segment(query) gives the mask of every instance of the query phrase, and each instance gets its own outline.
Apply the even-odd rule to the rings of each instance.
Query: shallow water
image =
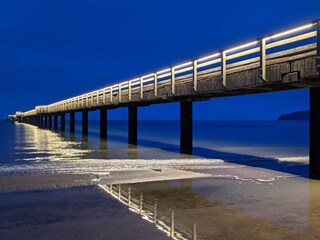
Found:
[[[223,164],[227,167],[231,164],[240,164],[246,166],[264,167],[270,169],[301,175],[307,174],[306,168],[302,167],[308,164],[308,122],[272,121],[194,121],[194,156],[179,154],[179,121],[140,121],[138,129],[138,146],[127,145],[127,121],[108,121],[108,141],[99,139],[99,121],[89,121],[89,136],[82,136],[80,130],[81,121],[76,123],[76,133],[69,133],[67,128],[66,132],[47,130],[24,124],[0,122],[0,130],[2,134],[0,149],[0,174],[21,174],[29,171],[38,172],[51,170],[58,173],[61,166],[61,172],[76,171],[98,171],[105,169],[111,170],[129,168],[175,167],[182,168],[201,168]]]

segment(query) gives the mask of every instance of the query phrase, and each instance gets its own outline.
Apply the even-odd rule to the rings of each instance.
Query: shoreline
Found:
[[[0,193],[5,193],[27,191],[59,189],[84,186],[94,186],[98,184],[123,184],[147,182],[172,180],[189,179],[211,177],[210,174],[187,171],[183,170],[165,169],[155,169],[153,170],[110,171],[109,173],[101,175],[95,174],[36,174],[28,175],[6,176],[0,176]]]

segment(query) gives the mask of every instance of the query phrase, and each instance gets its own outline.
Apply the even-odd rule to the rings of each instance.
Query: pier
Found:
[[[194,101],[204,101],[213,98],[305,88],[310,88],[310,178],[320,178],[320,47],[320,20],[315,20],[283,31],[271,34],[243,44],[232,47],[158,71],[100,89],[77,96],[69,98],[47,105],[38,106],[31,110],[23,112],[16,112],[13,118],[21,122],[35,125],[44,128],[65,130],[66,120],[66,114],[70,114],[70,132],[75,132],[75,113],[80,111],[82,123],[82,134],[87,135],[90,130],[88,126],[88,112],[100,110],[100,138],[107,138],[107,129],[108,111],[118,108],[128,107],[128,143],[134,145],[138,144],[138,118],[139,108],[154,104],[163,104],[171,102],[180,102],[180,152],[186,154],[192,154],[192,106]]]

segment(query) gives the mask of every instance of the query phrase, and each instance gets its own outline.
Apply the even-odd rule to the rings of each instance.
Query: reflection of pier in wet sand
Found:
[[[157,225],[158,229],[164,231],[170,236],[175,239],[267,239],[319,239],[320,235],[320,196],[318,192],[320,186],[318,181],[303,182],[298,184],[299,188],[304,187],[303,191],[309,191],[309,201],[302,200],[298,205],[298,210],[295,205],[290,206],[291,213],[285,208],[285,213],[282,217],[283,224],[277,224],[275,219],[269,219],[249,213],[244,209],[196,192],[195,187],[194,180],[189,179],[187,180],[143,183],[117,185],[99,185],[109,194],[120,201],[147,221],[152,222]],[[303,211],[303,217],[298,221],[302,221],[304,226],[299,229],[293,227],[295,220],[295,212]],[[275,196],[269,196],[269,200],[275,201],[280,201],[280,205],[285,203],[285,199],[278,199],[280,190],[271,190],[276,193]],[[261,199],[252,199],[253,206],[259,206],[259,201],[264,198],[268,198],[268,190],[267,193],[262,193]],[[217,188],[212,190],[218,192],[221,191]],[[265,183],[267,188],[271,186],[267,183]],[[293,201],[296,199],[288,199],[288,201]],[[289,193],[288,197],[294,198]],[[239,184],[235,180],[233,184]],[[278,206],[274,206],[276,210]],[[250,200],[248,197],[246,201]],[[276,213],[279,215],[283,213]]]

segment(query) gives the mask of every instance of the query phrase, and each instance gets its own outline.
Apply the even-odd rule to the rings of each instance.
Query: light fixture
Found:
[[[205,57],[199,58],[198,61],[203,61],[216,57],[220,55],[220,53],[216,53]]]
[[[254,45],[255,45],[260,41],[252,41],[254,42],[250,42],[236,47],[229,49],[228,49],[223,52],[227,53],[233,51],[234,51],[248,47]]]
[[[192,63],[192,61],[191,61],[184,63],[173,67],[174,69],[179,68],[181,68],[185,66],[193,64]]]
[[[311,27],[316,24],[314,23],[309,23],[311,24],[304,25],[300,27],[295,28],[290,30],[279,33],[268,37],[264,38],[265,40],[269,40],[271,39],[280,37],[286,35],[300,31]]]

